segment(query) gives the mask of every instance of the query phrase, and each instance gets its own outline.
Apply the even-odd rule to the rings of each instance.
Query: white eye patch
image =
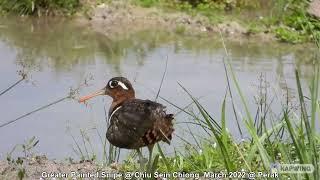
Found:
[[[127,86],[122,82],[119,81],[118,83],[123,89],[128,90]]]
[[[114,88],[119,85],[123,88],[123,89],[128,90],[128,88],[123,82],[114,80],[109,82],[109,86],[110,88]]]

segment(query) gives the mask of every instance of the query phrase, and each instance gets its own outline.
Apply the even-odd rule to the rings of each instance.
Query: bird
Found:
[[[143,158],[140,148],[148,146],[149,154],[148,166],[150,165],[152,157],[152,151],[155,144],[160,141],[163,141],[170,144],[174,130],[173,124],[174,114],[166,114],[166,107],[163,105],[154,101],[138,99],[135,96],[135,91],[132,85],[128,79],[124,77],[112,77],[104,88],[98,91],[80,98],[79,103],[84,102],[94,97],[101,95],[109,95],[113,100],[109,109],[108,115],[109,127],[107,127],[106,137],[111,144],[119,148],[134,149],[138,152],[141,169]]]

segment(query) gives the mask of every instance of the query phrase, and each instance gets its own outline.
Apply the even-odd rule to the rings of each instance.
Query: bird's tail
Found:
[[[165,119],[166,117],[166,120],[170,121],[171,123],[174,118],[174,114],[166,114]]]
[[[165,126],[167,127],[163,128],[163,131],[161,132],[163,136],[162,140],[167,143],[170,144],[170,142],[172,138],[172,133],[174,132],[173,123],[174,115],[172,114],[166,114],[165,118],[166,122],[165,120]]]

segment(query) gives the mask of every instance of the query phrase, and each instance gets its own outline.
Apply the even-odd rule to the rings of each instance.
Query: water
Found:
[[[201,97],[200,100],[216,120],[220,118],[221,105],[225,94],[227,85],[223,65],[223,58],[225,54],[220,38],[211,37],[185,36],[166,32],[148,31],[132,34],[127,34],[107,37],[93,32],[89,28],[80,27],[71,21],[50,19],[46,20],[14,19],[1,19],[0,24],[0,90],[7,88],[20,78],[16,71],[23,70],[29,74],[28,81],[24,81],[0,98],[0,123],[6,122],[67,95],[70,87],[77,88],[87,77],[93,77],[88,86],[80,89],[80,96],[104,87],[111,77],[123,75],[132,81],[138,97],[142,99],[154,99],[164,71],[166,59],[168,58],[168,66],[165,79],[161,91],[160,96],[181,107],[187,106],[191,101],[178,84],[178,82],[188,89],[194,97]],[[5,158],[6,153],[12,150],[15,145],[23,143],[34,136],[40,141],[34,150],[37,153],[45,154],[50,158],[62,159],[68,157],[78,158],[71,147],[76,147],[71,135],[83,147],[81,130],[89,137],[94,152],[101,154],[103,148],[97,132],[104,136],[106,129],[104,106],[108,109],[111,99],[107,97],[100,97],[89,101],[87,105],[80,104],[75,100],[67,100],[26,117],[0,130],[0,159]],[[257,40],[246,40],[234,42],[225,42],[232,58],[232,64],[242,89],[248,100],[251,113],[255,113],[256,107],[253,95],[257,95],[257,87],[260,75],[265,76],[270,85],[269,96],[289,90],[294,100],[295,87],[294,68],[299,67],[304,80],[311,76],[312,70],[311,62],[313,55],[313,50],[308,45],[294,46],[278,43],[264,43]],[[187,126],[183,123],[192,119],[183,113],[178,113],[176,117],[176,133],[180,136],[192,141],[187,131]],[[239,136],[228,98],[227,121],[228,127],[236,139],[247,138]],[[175,136],[173,146],[162,145],[168,153],[172,152],[172,147],[181,147],[181,140]],[[275,112],[281,111],[278,103],[282,101],[281,95],[276,97],[272,106]],[[168,112],[175,113],[180,111],[165,101],[158,100],[167,106]],[[242,113],[240,101],[234,91],[237,112]]]

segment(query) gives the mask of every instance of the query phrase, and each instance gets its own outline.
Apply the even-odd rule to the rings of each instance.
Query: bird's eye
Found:
[[[112,88],[116,87],[118,85],[118,81],[112,80],[114,81],[110,81],[109,84],[109,86]]]

